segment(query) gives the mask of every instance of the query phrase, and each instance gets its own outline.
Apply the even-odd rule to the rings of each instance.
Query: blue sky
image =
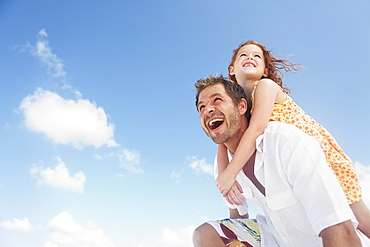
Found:
[[[0,173],[0,247],[90,247],[191,246],[191,233],[196,226],[207,220],[227,217],[227,211],[215,186],[211,172],[216,146],[201,130],[194,104],[194,81],[211,74],[226,74],[232,50],[248,38],[263,43],[278,55],[292,55],[288,59],[306,66],[305,70],[296,75],[287,75],[285,81],[292,91],[291,96],[312,116],[328,129],[355,163],[363,186],[366,201],[370,206],[370,161],[369,106],[370,90],[368,74],[370,67],[370,4],[369,0],[349,1],[282,1],[222,0],[94,1],[1,0],[0,5],[0,80],[1,84]],[[250,214],[255,215],[259,210],[252,205]]]

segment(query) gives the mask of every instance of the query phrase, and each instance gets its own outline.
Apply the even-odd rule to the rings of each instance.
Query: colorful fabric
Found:
[[[354,169],[354,165],[350,158],[345,154],[331,134],[323,127],[311,117],[304,112],[288,95],[287,98],[284,102],[275,104],[269,121],[276,121],[291,124],[297,127],[309,135],[315,138],[320,144],[325,154],[327,161],[337,177],[346,196],[348,203],[352,204],[361,200],[362,198],[362,193],[358,177]],[[253,113],[254,107],[254,96],[258,81],[254,86],[251,96],[252,105],[251,114]]]
[[[217,231],[226,246],[227,246],[236,240],[242,243],[246,247],[261,247],[261,240],[260,231],[258,227],[257,221],[254,219],[226,219],[222,220],[219,220],[206,222],[209,224]]]

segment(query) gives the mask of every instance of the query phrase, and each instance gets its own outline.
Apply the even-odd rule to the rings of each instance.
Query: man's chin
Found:
[[[227,139],[224,135],[220,135],[213,133],[215,132],[210,132],[207,130],[206,130],[203,128],[204,131],[207,136],[211,138],[214,143],[218,144],[222,144],[226,142],[227,140],[228,142],[228,137]]]
[[[218,144],[222,144],[226,142],[227,141],[226,138],[225,138],[218,136],[212,136],[211,139],[212,139],[214,143]]]

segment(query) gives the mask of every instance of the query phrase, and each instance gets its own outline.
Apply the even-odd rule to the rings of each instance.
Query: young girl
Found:
[[[283,86],[282,79],[278,74],[279,70],[283,69],[287,72],[294,72],[302,68],[297,64],[293,64],[290,60],[283,60],[274,58],[271,52],[266,49],[263,45],[253,41],[247,41],[234,50],[232,59],[228,69],[230,79],[236,82],[242,86],[250,100],[249,104],[251,117],[249,126],[244,135],[233,157],[232,161],[228,164],[227,152],[224,145],[219,145],[217,157],[219,174],[216,184],[220,192],[232,202],[238,205],[238,198],[234,196],[241,193],[240,187],[235,181],[236,176],[253,154],[257,137],[263,133],[269,121],[278,121],[293,124],[309,135],[317,139],[321,145],[330,166],[336,175],[340,183],[348,201],[359,223],[358,228],[366,235],[370,238],[370,211],[362,200],[361,188],[358,179],[357,175],[354,170],[354,165],[347,155],[343,152],[335,140],[329,132],[308,115],[288,96],[289,90]]]

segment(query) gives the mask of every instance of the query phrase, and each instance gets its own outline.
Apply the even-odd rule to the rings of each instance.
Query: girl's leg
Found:
[[[351,204],[350,205],[350,206],[355,215],[357,220],[359,223],[358,229],[363,233],[369,238],[370,238],[370,211],[369,209],[363,201],[364,200],[359,200],[361,201]]]

